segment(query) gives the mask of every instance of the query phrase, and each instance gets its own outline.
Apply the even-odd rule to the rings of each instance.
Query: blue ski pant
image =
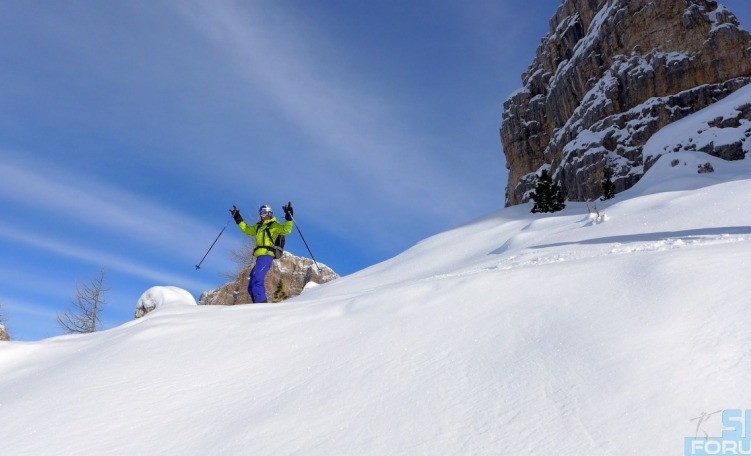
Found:
[[[262,255],[256,258],[256,262],[250,273],[250,278],[248,287],[248,291],[254,303],[266,303],[267,300],[264,280],[272,265],[274,257],[267,255]]]

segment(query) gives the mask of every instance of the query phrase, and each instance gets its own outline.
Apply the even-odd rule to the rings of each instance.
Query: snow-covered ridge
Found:
[[[737,91],[729,97],[719,101],[700,111],[665,128],[653,135],[645,146],[643,152],[643,162],[647,163],[666,153],[694,150],[703,151],[712,151],[724,149],[735,152],[732,158],[736,159],[751,156],[751,85],[747,85]]]
[[[681,152],[661,157],[636,186],[588,213],[585,204],[571,202],[561,214],[530,214],[527,204],[508,208],[461,227],[433,236],[386,262],[312,289],[282,304],[234,306],[195,306],[191,299],[181,303],[179,289],[151,289],[143,301],[167,303],[142,318],[116,328],[91,335],[58,337],[38,342],[0,342],[0,454],[323,454],[561,454],[565,455],[680,454],[684,439],[697,433],[695,418],[722,408],[745,408],[750,398],[745,380],[751,376],[748,300],[751,288],[745,277],[751,255],[751,169],[748,161],[730,163],[699,152]],[[702,424],[702,432],[717,430],[719,418]],[[699,174],[696,168],[708,162],[715,172]]]

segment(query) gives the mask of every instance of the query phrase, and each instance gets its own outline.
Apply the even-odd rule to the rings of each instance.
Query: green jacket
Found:
[[[259,222],[253,225],[249,225],[242,221],[237,225],[247,236],[255,236],[255,242],[256,248],[254,251],[254,256],[269,255],[274,256],[274,249],[257,248],[266,246],[273,247],[276,239],[279,235],[286,235],[292,233],[293,221],[286,221],[282,224],[273,217],[265,222]]]

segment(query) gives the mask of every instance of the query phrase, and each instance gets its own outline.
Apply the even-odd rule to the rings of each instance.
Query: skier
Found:
[[[290,234],[293,227],[293,209],[290,202],[282,207],[285,214],[285,223],[281,223],[274,217],[271,207],[265,204],[259,208],[259,220],[256,224],[250,225],[246,224],[235,205],[230,211],[235,221],[244,234],[255,237],[255,247],[253,255],[257,258],[255,264],[250,273],[248,291],[253,303],[267,303],[264,279],[270,269],[275,256],[274,246],[278,236]]]

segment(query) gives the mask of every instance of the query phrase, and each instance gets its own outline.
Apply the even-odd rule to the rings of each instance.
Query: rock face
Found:
[[[616,191],[621,191],[635,184],[655,159],[644,164],[641,148],[653,134],[666,125],[704,108],[751,82],[751,35],[740,27],[734,15],[722,5],[710,0],[565,0],[550,21],[550,31],[538,47],[536,58],[522,77],[524,86],[506,99],[500,133],[509,173],[506,206],[526,202],[540,168],[549,168],[556,182],[560,183],[568,199],[581,201],[600,197],[605,166],[613,169]],[[736,150],[704,150],[711,154],[739,160],[747,155],[741,144]]]
[[[0,326],[0,341],[9,341],[10,338],[5,326],[1,325]]]
[[[320,272],[311,259],[295,256],[285,251],[282,257],[278,260],[274,260],[272,268],[266,276],[265,285],[269,302],[278,302],[299,295],[310,281],[321,285],[339,277],[333,270],[319,262]],[[202,293],[199,299],[198,305],[230,305],[251,303],[251,299],[247,291],[250,271],[255,263],[254,258],[249,265],[241,271],[238,278],[216,289]]]

